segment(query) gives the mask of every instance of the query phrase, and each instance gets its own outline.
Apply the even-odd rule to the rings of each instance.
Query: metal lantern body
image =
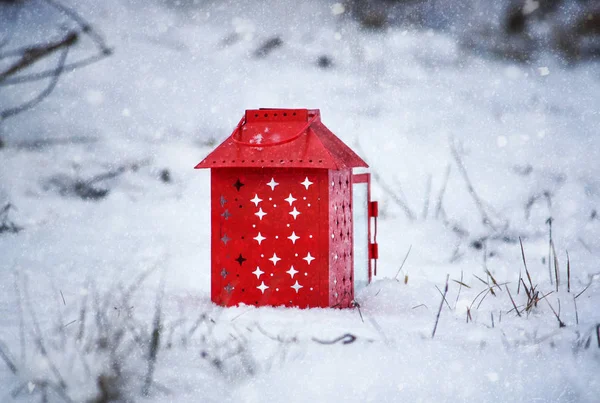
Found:
[[[232,134],[195,168],[211,168],[211,299],[217,304],[230,306],[242,303],[255,306],[278,305],[305,307],[348,307],[353,304],[355,290],[371,281],[371,263],[377,256],[377,246],[371,229],[376,211],[376,202],[370,202],[369,173],[353,174],[353,168],[367,168],[367,164],[321,123],[319,110],[295,109],[249,109]],[[356,185],[361,187],[357,207],[352,199]],[[354,245],[358,233],[361,245]],[[355,225],[358,216],[361,228]]]

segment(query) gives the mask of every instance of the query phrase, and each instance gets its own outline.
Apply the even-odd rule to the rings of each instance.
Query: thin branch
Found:
[[[92,25],[73,9],[58,2],[54,0],[44,0],[44,1],[70,18],[78,24],[83,32],[89,36],[97,45],[103,52],[108,49],[106,45],[103,37],[94,29]]]
[[[9,77],[25,69],[33,64],[59,50],[68,48],[75,44],[79,37],[77,32],[71,31],[61,40],[44,45],[26,48],[22,54],[21,58],[14,63],[4,71],[0,73],[0,84]]]
[[[47,78],[54,77],[59,71],[57,67],[56,69],[44,70],[38,73],[34,73],[25,75],[21,75],[17,77],[11,77],[0,83],[0,87],[20,84],[42,80]],[[112,51],[110,49],[102,53],[86,58],[82,60],[64,65],[61,70],[64,73],[66,73],[74,71],[97,62],[111,55]]]
[[[0,112],[0,121],[5,119],[16,115],[32,108],[38,104],[46,98],[54,89],[57,83],[62,72],[62,68],[64,65],[69,49],[69,47],[65,47],[63,50],[59,59],[58,66],[57,70],[58,72],[53,78],[47,87],[39,94],[33,99],[17,107],[5,110]]]

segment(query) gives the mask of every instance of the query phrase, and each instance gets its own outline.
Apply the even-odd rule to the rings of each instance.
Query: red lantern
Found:
[[[377,204],[370,201],[370,173],[353,173],[353,168],[368,168],[367,164],[321,123],[319,110],[295,109],[261,109],[247,111],[231,135],[194,168],[211,168],[211,299],[217,304],[230,306],[242,303],[255,306],[276,305],[307,307],[352,307],[355,292],[372,280],[371,263],[377,259],[376,224]]]

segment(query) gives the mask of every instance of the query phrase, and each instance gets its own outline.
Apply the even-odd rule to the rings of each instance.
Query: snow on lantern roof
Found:
[[[289,167],[339,169],[368,166],[364,161],[325,126],[321,122],[319,109],[258,109],[256,110],[246,110],[245,115],[229,137],[194,168],[194,169],[236,167]]]

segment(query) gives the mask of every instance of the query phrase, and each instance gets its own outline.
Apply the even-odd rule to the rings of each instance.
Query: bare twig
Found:
[[[15,85],[38,81],[48,78],[54,77],[58,74],[72,72],[97,62],[111,55],[112,51],[109,50],[105,53],[94,55],[72,63],[65,64],[61,67],[42,71],[37,73],[25,74],[15,77],[11,77],[0,83],[0,87]]]
[[[437,314],[435,324],[432,333],[432,339],[434,338],[437,328],[440,316],[442,310],[446,295],[448,291],[449,274],[447,274],[444,292],[442,296],[442,301],[440,302],[440,306]]]
[[[312,339],[314,342],[325,345],[331,345],[340,342],[343,344],[350,344],[356,341],[357,337],[351,333],[347,333],[343,335],[336,338],[332,340],[321,340],[314,337]]]
[[[575,312],[576,323],[577,325],[579,324],[578,315],[578,310],[576,301],[576,297],[574,297],[573,300]]]
[[[6,364],[11,372],[15,375],[17,374],[18,370],[12,359],[10,357],[6,348],[4,344],[0,341],[0,356]]]
[[[64,64],[68,53],[69,47],[65,47],[62,51],[58,62],[57,73],[52,79],[46,88],[33,99],[20,105],[16,107],[7,109],[0,112],[0,121],[16,115],[32,108],[44,100],[54,89],[63,70]]]
[[[87,21],[78,13],[73,9],[58,2],[54,0],[43,0],[47,3],[67,16],[78,24],[81,30],[91,38],[102,51],[109,49],[106,45],[103,37],[95,30],[91,24]]]
[[[0,73],[0,84],[9,77],[27,68],[37,62],[41,59],[50,55],[59,50],[70,47],[76,43],[79,37],[76,31],[70,31],[65,37],[58,41],[49,43],[48,45],[34,46],[24,49],[21,58],[14,63],[5,70]]]

